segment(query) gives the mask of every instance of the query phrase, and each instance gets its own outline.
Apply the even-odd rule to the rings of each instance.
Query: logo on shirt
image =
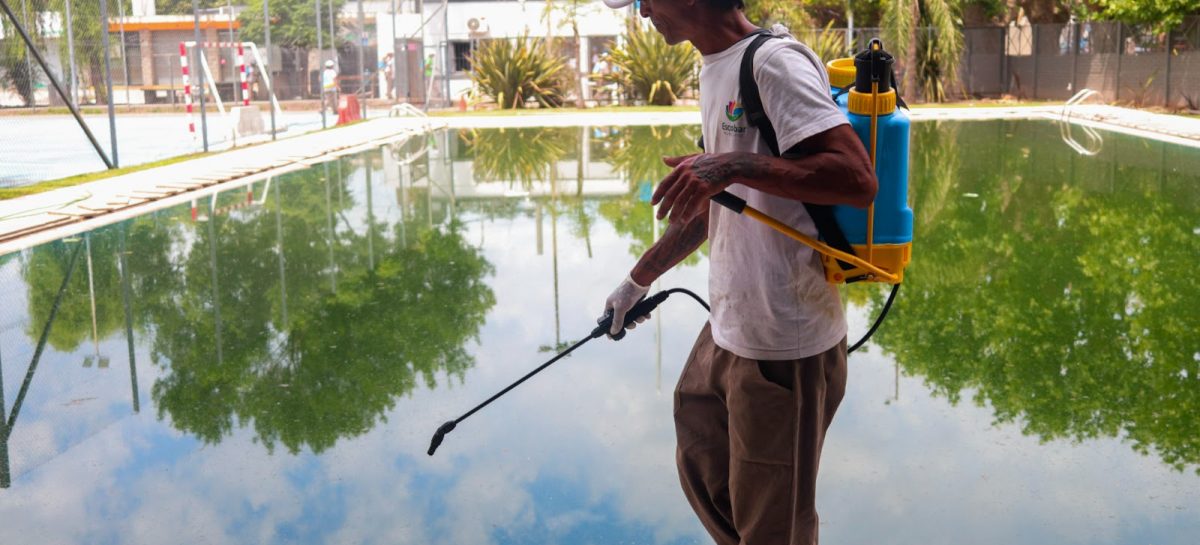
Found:
[[[736,101],[730,101],[726,107],[725,115],[729,121],[734,122],[738,121],[744,115],[744,110],[741,104]]]

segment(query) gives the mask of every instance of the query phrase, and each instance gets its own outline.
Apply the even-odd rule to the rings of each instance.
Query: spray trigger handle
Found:
[[[661,291],[653,295],[642,299],[631,308],[625,315],[622,329],[615,335],[611,336],[615,340],[620,340],[624,337],[626,332],[625,327],[632,323],[641,317],[646,316],[656,309],[670,294],[666,291]],[[613,318],[611,309],[609,309],[593,331],[590,336],[592,338],[597,338],[606,334],[610,330]]]

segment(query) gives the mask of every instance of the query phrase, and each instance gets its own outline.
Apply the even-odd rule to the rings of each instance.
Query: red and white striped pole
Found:
[[[185,42],[180,42],[179,48],[180,54],[180,63],[182,71],[182,80],[184,91],[186,112],[188,117],[188,129],[194,140],[196,137],[196,133],[194,120],[193,107],[192,90],[190,84],[188,56],[187,51],[187,46]]]
[[[237,60],[239,67],[240,86],[241,86],[243,101],[243,106],[250,106],[250,99],[244,53],[243,43],[239,42],[236,43],[237,51]]]

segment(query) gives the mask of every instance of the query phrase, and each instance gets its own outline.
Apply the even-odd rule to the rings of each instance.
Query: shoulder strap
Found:
[[[749,124],[758,128],[773,155],[780,156],[781,152],[778,147],[777,137],[773,127],[765,112],[758,86],[753,74],[753,61],[757,50],[768,40],[776,38],[763,28],[751,33],[754,38],[745,51],[741,60],[739,76],[739,85],[744,110]]]
[[[764,29],[760,29],[751,34],[756,36],[744,53],[740,65],[739,84],[743,106],[748,123],[758,129],[774,156],[781,156],[776,133],[764,109],[759,90],[753,71],[753,60],[756,52],[767,40],[777,37]],[[804,202],[806,210],[816,226],[819,237],[834,248],[854,255],[853,249],[837,222],[833,212],[833,206],[815,204]],[[839,264],[843,270],[850,270],[854,266],[839,260]]]

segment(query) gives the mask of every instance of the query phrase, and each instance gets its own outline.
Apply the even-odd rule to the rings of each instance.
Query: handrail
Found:
[[[1059,120],[1060,136],[1066,145],[1081,155],[1094,156],[1100,152],[1103,146],[1103,139],[1100,134],[1090,127],[1085,125],[1080,125],[1089,140],[1089,146],[1082,145],[1071,135],[1071,119],[1073,108],[1089,98],[1101,95],[1098,91],[1086,88],[1081,90],[1065,102],[1060,114]]]

